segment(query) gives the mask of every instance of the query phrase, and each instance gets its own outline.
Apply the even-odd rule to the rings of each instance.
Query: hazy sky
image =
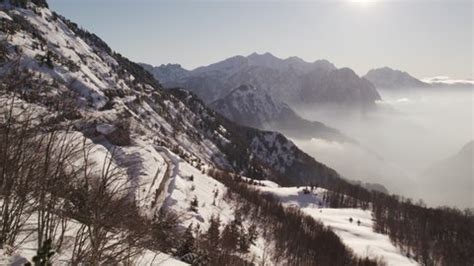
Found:
[[[48,0],[51,8],[104,39],[112,48],[133,60],[158,65],[164,63],[178,63],[189,69],[215,62],[234,55],[247,55],[253,52],[269,52],[279,57],[298,56],[308,61],[319,59],[328,59],[339,67],[351,67],[359,74],[365,74],[371,67],[389,66],[407,71],[419,78],[440,75],[445,75],[455,78],[473,78],[473,0],[450,0],[440,1],[418,0],[376,0],[371,2],[346,0],[336,1],[308,1],[302,2],[288,1],[199,1],[105,0]]]

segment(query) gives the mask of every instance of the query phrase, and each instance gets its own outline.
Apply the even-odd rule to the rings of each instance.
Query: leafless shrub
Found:
[[[74,188],[70,196],[71,206],[71,216],[82,223],[77,232],[73,248],[72,263],[84,263],[88,265],[111,264],[129,260],[142,252],[141,243],[145,233],[143,224],[147,221],[140,216],[137,203],[128,195],[131,188],[130,183],[125,179],[123,174],[113,165],[113,153],[108,153],[99,172],[93,170],[93,162],[90,158],[89,150],[84,143],[83,154],[81,161],[81,170]]]
[[[91,265],[125,263],[130,263],[135,256],[141,253],[144,247],[144,236],[148,232],[147,221],[141,216],[134,198],[129,196],[134,189],[128,180],[126,175],[113,166],[113,152],[106,154],[102,167],[94,167],[94,162],[90,158],[91,147],[85,139],[81,142],[82,135],[70,132],[67,123],[62,123],[58,113],[51,114],[44,109],[40,111],[32,109],[30,105],[25,108],[25,102],[20,99],[23,95],[22,89],[32,76],[28,75],[20,75],[21,79],[14,79],[12,75],[6,75],[0,81],[0,99],[3,103],[0,109],[0,249],[7,245],[14,248],[32,235],[36,236],[38,248],[47,240],[52,240],[55,250],[60,251],[63,246],[65,233],[72,222],[79,225],[74,240],[71,262],[75,264],[80,263]],[[29,221],[37,221],[34,225]]]

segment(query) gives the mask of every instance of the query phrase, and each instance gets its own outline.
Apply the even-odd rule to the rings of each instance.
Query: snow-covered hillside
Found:
[[[232,90],[229,94],[222,98],[209,104],[210,107],[220,114],[233,121],[243,125],[268,130],[278,131],[292,138],[300,138],[309,139],[315,137],[330,140],[342,141],[343,142],[351,140],[339,132],[338,130],[328,127],[322,123],[315,121],[310,121],[302,118],[286,104],[275,99],[268,93],[251,85],[243,85]]]
[[[312,191],[308,188],[304,187],[281,187],[269,181],[265,181],[263,186],[255,186],[261,191],[275,196],[286,206],[300,209],[305,213],[329,227],[341,238],[343,242],[355,252],[358,256],[366,256],[384,261],[389,265],[419,265],[416,262],[406,257],[390,240],[388,236],[373,231],[373,220],[371,211],[367,210],[346,208],[328,208],[324,200],[324,195],[328,190],[321,188],[317,188]]]
[[[90,157],[97,161],[98,166],[104,165],[106,155],[111,161],[111,165],[120,172],[120,186],[126,186],[129,199],[139,203],[140,213],[151,219],[162,208],[178,214],[182,231],[191,224],[205,230],[209,227],[209,218],[219,214],[224,224],[233,218],[233,206],[223,198],[227,188],[201,171],[213,167],[261,178],[268,177],[280,182],[294,184],[314,182],[329,183],[344,182],[335,171],[316,161],[300,150],[281,134],[242,127],[223,118],[208,108],[193,94],[180,90],[164,91],[159,83],[141,67],[115,52],[97,36],[86,31],[45,7],[28,2],[25,9],[2,1],[1,12],[0,70],[2,94],[9,102],[13,98],[20,112],[30,112],[53,117],[55,128],[68,128],[71,135],[77,136],[90,146]],[[259,237],[251,247],[246,260],[259,259],[264,253],[265,240]],[[30,260],[34,250],[28,245],[21,245],[12,251],[8,250],[5,259],[10,260],[17,254]],[[199,204],[195,210],[190,210],[189,205],[196,198]],[[67,248],[63,253],[59,252],[57,259],[67,255]]]
[[[17,244],[17,246],[6,246],[2,249],[0,249],[0,265],[24,265],[32,259],[37,253],[37,239],[36,235],[31,233],[28,229],[32,230],[37,225],[38,221],[37,216],[31,216],[24,226],[24,233],[19,236],[20,241]],[[71,254],[73,251],[78,231],[81,226],[81,223],[77,221],[70,221],[64,225],[67,229],[64,235],[64,241],[62,249],[53,256],[52,261],[55,265],[71,265]],[[165,253],[148,250],[145,249],[138,254],[133,259],[133,265],[149,265],[174,266],[189,265]]]
[[[289,107],[283,103],[277,102],[268,94],[258,89],[251,85],[241,85],[233,90],[225,97],[210,104],[211,109],[212,108],[229,119],[238,123],[259,128],[269,128],[274,121],[284,112],[290,112]]]
[[[296,181],[303,178],[298,173],[301,167],[313,169],[315,178],[331,171],[309,158],[297,162],[284,162],[273,169],[258,160],[270,155],[268,150],[255,151],[250,148],[251,142],[264,136],[254,131],[250,134],[243,134],[247,129],[237,127],[228,121],[224,121],[202,103],[194,109],[185,102],[195,102],[193,94],[185,95],[186,99],[177,99],[178,93],[168,93],[142,68],[112,50],[96,36],[81,29],[75,24],[45,8],[37,7],[30,3],[30,9],[12,8],[3,3],[5,12],[3,24],[12,31],[4,36],[3,48],[7,52],[2,69],[4,73],[16,65],[29,69],[35,75],[31,78],[39,85],[47,87],[36,91],[35,101],[40,100],[45,103],[56,101],[60,98],[66,98],[79,107],[74,116],[80,117],[76,123],[80,131],[93,133],[98,136],[103,136],[110,142],[116,144],[133,141],[135,135],[140,135],[145,139],[156,141],[177,152],[198,164],[210,164],[249,175],[249,162],[262,168],[264,173],[272,173],[279,172]],[[233,155],[228,147],[236,141],[246,143],[245,154]],[[296,148],[288,155],[283,151],[271,156],[300,158],[308,157]],[[128,127],[133,134],[129,140],[120,137]],[[100,131],[102,124],[108,125],[115,132]],[[49,104],[48,109],[59,108]],[[290,142],[283,137],[282,142]],[[318,174],[317,168],[324,171]]]

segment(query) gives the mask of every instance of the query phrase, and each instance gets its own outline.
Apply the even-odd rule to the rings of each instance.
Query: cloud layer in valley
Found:
[[[433,90],[427,89],[399,91],[381,91],[383,101],[379,102],[377,111],[365,112],[341,112],[332,108],[312,110],[296,108],[305,118],[321,121],[340,130],[358,141],[360,145],[346,143],[328,142],[320,139],[304,140],[295,139],[296,144],[317,159],[336,169],[347,178],[384,184],[391,192],[401,194],[416,199],[423,198],[430,206],[444,205],[466,207],[473,207],[472,195],[473,173],[472,167],[465,169],[453,169],[440,176],[430,175],[428,170],[459,153],[463,147],[473,139],[474,90],[468,89],[456,89],[450,88]],[[472,153],[467,155],[468,165],[474,165]],[[442,197],[432,195],[442,193]]]

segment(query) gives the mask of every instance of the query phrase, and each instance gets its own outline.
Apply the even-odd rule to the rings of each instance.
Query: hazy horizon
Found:
[[[419,89],[397,90],[379,90],[383,99],[378,105],[377,110],[365,113],[338,113],[331,109],[314,109],[303,107],[296,107],[299,113],[308,119],[320,121],[338,129],[357,140],[360,146],[349,143],[341,143],[318,139],[305,140],[293,139],[300,148],[318,160],[333,168],[348,179],[384,185],[390,192],[415,199],[422,199],[430,206],[441,206],[474,207],[473,197],[474,179],[474,153],[468,159],[473,169],[448,169],[452,172],[448,175],[425,175],[429,169],[458,154],[465,145],[474,140],[474,91],[470,89],[458,89],[447,87],[434,90]]]
[[[419,79],[441,75],[459,79],[472,79],[473,73],[472,59],[473,55],[472,44],[472,1],[391,1],[387,0],[369,1],[321,1],[307,2],[267,1],[256,2],[246,1],[156,1],[142,0],[132,2],[103,0],[93,1],[49,0],[52,9],[65,16],[102,38],[116,50],[132,60],[157,65],[169,63],[177,63],[188,69],[210,64],[235,55],[248,55],[254,52],[261,53],[269,52],[280,58],[297,56],[309,62],[324,58],[339,67],[349,67],[362,76],[370,69],[386,66],[406,71]]]

